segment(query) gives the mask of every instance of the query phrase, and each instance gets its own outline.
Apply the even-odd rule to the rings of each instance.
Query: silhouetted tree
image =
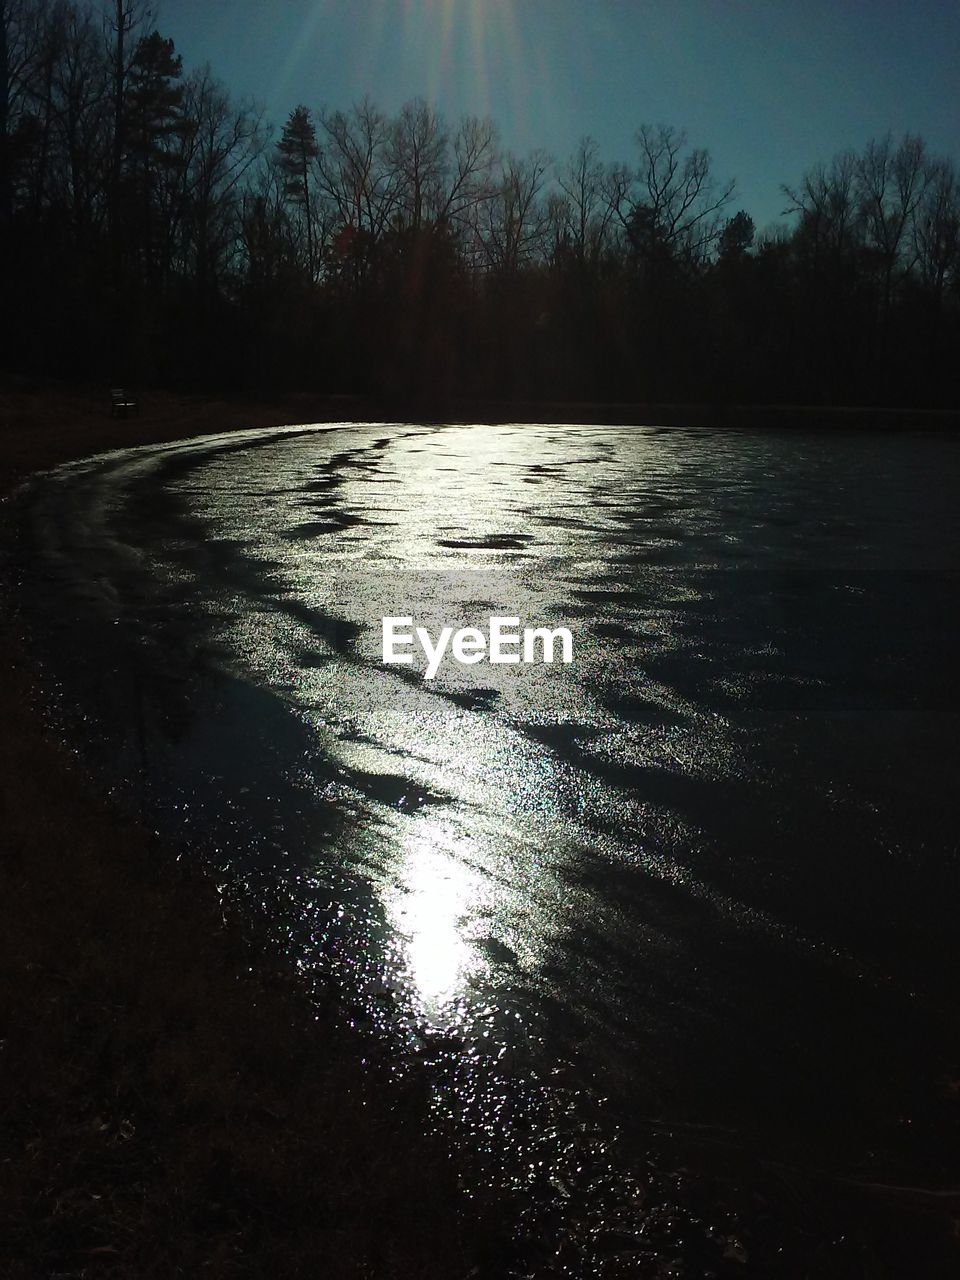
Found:
[[[543,152],[537,151],[524,159],[508,153],[503,162],[495,193],[483,206],[476,228],[484,266],[504,280],[515,276],[520,267],[537,257],[546,245],[548,228],[546,209],[541,197],[548,168],[548,159]]]
[[[890,306],[895,273],[912,265],[903,255],[909,251],[909,229],[924,192],[927,179],[927,166],[923,141],[908,134],[895,150],[889,133],[883,139],[870,141],[857,163],[856,176],[857,195],[863,220],[865,246],[869,254],[879,262],[882,285],[880,298],[882,319],[886,319]]]
[[[814,269],[818,271],[826,259],[836,260],[850,251],[858,241],[862,224],[856,186],[857,158],[852,151],[836,154],[827,168],[822,163],[806,173],[797,187],[783,186],[781,189],[789,201],[786,212],[799,215],[799,231],[812,256]]]
[[[235,105],[223,85],[214,79],[208,66],[187,77],[181,107],[184,127],[183,200],[184,208],[179,263],[182,270],[193,277],[201,297],[223,282],[239,253],[242,183],[263,153],[267,137],[260,108],[247,104]]]
[[[307,272],[311,281],[316,277],[317,257],[315,248],[311,182],[311,168],[319,153],[315,128],[309,108],[299,104],[291,113],[284,127],[281,138],[277,144],[278,162],[286,178],[284,193],[297,210],[305,231]]]
[[[112,157],[110,169],[110,217],[115,239],[115,254],[120,255],[122,251],[119,244],[120,200],[120,189],[125,143],[126,101],[127,81],[136,47],[133,37],[135,32],[149,21],[152,13],[143,0],[113,0],[112,30],[114,36],[112,52],[112,96],[113,118]]]
[[[752,219],[745,211],[741,210],[725,222],[718,238],[718,256],[721,262],[738,262],[751,249],[755,236],[755,225]]]
[[[13,213],[16,185],[28,165],[36,163],[44,80],[45,59],[50,50],[52,22],[49,7],[45,0],[0,0],[0,226],[8,222]]]
[[[150,28],[145,0],[99,0],[99,10],[77,0],[0,0],[0,268],[4,289],[0,357],[35,371],[99,371],[104,376],[248,380],[260,386],[294,384],[378,392],[413,400],[456,393],[636,398],[744,398],[947,403],[960,392],[960,191],[953,161],[930,155],[919,137],[881,138],[811,168],[785,191],[790,225],[758,235],[746,209],[726,216],[733,185],[714,178],[708,154],[671,126],[640,127],[634,165],[606,163],[589,137],[555,169],[540,151],[523,158],[500,154],[492,122],[467,118],[452,128],[432,104],[415,98],[391,116],[366,98],[346,111],[294,109],[273,148],[257,108],[235,103],[207,66],[187,74],[171,40]],[[28,327],[15,321],[27,307],[35,319]]]
[[[398,184],[394,223],[398,229],[419,233],[425,223],[438,218],[446,182],[448,159],[448,141],[442,117],[420,98],[403,106],[385,141],[385,162],[396,176]]]
[[[686,133],[664,125],[653,127],[643,124],[638,131],[637,140],[640,156],[638,168],[633,173],[622,167],[613,173],[611,196],[618,216],[627,234],[640,251],[660,255],[661,249],[673,257],[683,257],[690,262],[700,261],[713,249],[721,230],[721,212],[731,198],[735,188],[735,183],[718,184],[711,175],[709,154],[704,148],[688,150]]]
[[[953,161],[941,158],[929,165],[926,182],[919,200],[913,207],[912,228],[912,250],[924,284],[931,290],[938,304],[942,304],[946,290],[951,280],[956,280],[960,259],[960,184]]]
[[[96,238],[107,216],[105,180],[110,170],[112,134],[110,70],[102,49],[102,30],[92,11],[69,6],[60,10],[64,28],[61,54],[55,68],[54,85],[60,166],[58,195],[66,211],[74,243],[84,264],[91,265],[97,260]]]
[[[11,109],[11,57],[13,19],[12,0],[0,0],[0,227],[5,227],[9,220],[12,209],[12,159],[9,134]]]
[[[137,258],[143,279],[154,287],[166,280],[172,267],[180,220],[183,214],[184,140],[192,128],[183,113],[182,59],[175,51],[173,41],[154,32],[139,41],[131,64],[124,109],[124,151],[121,181],[126,219],[127,244]]]
[[[391,126],[388,119],[367,97],[348,112],[323,113],[320,119],[322,140],[317,162],[319,188],[332,209],[335,221],[349,242],[349,252],[340,255],[342,261],[349,264],[353,286],[357,288],[376,268],[377,249],[395,210],[401,185],[400,178],[389,161]]]

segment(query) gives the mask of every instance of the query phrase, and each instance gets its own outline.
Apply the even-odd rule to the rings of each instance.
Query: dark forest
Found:
[[[638,122],[634,154],[623,162],[607,161],[588,137],[568,159],[504,151],[491,120],[447,121],[420,99],[389,116],[370,97],[345,109],[300,106],[274,131],[256,104],[236,101],[208,65],[191,71],[142,6],[122,0],[100,9],[52,0],[0,0],[0,275],[3,291],[0,367],[29,378],[100,380],[179,388],[230,387],[255,393],[288,388],[424,403],[456,396],[595,401],[951,406],[960,383],[960,186],[952,158],[931,154],[919,136],[878,137],[783,181],[783,208],[790,225],[764,232],[738,204],[735,187],[679,127]]]

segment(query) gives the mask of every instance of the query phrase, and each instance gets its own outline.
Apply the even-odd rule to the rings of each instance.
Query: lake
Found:
[[[958,1073],[959,871],[955,809],[959,697],[954,613],[960,562],[960,448],[949,435],[722,431],[596,426],[346,424],[238,433],[125,451],[62,467],[32,485],[25,497],[26,605],[67,732],[150,822],[214,867],[225,894],[259,910],[305,975],[336,981],[353,1016],[406,1060],[427,1063],[436,1116],[513,1177],[569,1179],[585,1165],[570,1134],[619,1132],[621,1149],[640,1152],[662,1126],[702,1127],[781,1161],[932,1184],[949,1159],[943,1085]],[[406,667],[382,662],[381,618],[401,615],[429,628],[485,626],[494,614],[573,633],[574,661],[545,664],[442,663],[428,681],[420,651]],[[556,1126],[530,1121],[550,1107]]]

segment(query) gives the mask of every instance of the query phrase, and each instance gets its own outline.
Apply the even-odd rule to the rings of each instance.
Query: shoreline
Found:
[[[133,444],[160,443],[206,433],[264,427],[343,421],[522,424],[585,424],[742,430],[960,431],[960,409],[920,409],[905,407],[711,404],[695,403],[558,402],[486,399],[460,400],[428,404],[388,402],[362,396],[291,393],[264,398],[164,391],[142,393],[141,411],[126,417],[111,417],[109,396],[104,389],[52,387],[10,391],[0,377],[0,494],[9,489],[12,477],[89,454]]]

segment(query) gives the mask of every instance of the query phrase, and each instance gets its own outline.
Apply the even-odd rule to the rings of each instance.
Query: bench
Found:
[[[127,416],[128,411],[139,413],[139,401],[130,391],[124,388],[112,388],[111,393],[111,416]]]

